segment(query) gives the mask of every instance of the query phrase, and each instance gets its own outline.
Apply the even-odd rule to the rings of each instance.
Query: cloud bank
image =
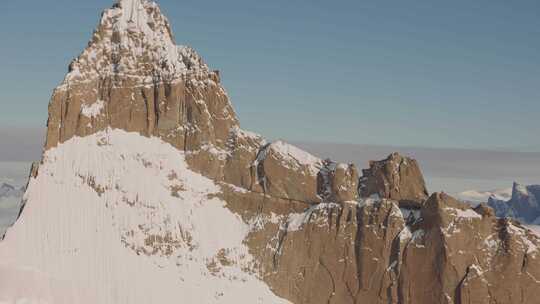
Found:
[[[398,152],[415,158],[419,161],[431,191],[445,191],[449,193],[456,193],[471,189],[482,190],[487,190],[510,187],[513,180],[525,184],[540,184],[540,152],[521,152],[478,150],[382,146],[354,144],[346,144],[295,142],[294,144],[318,156],[330,158],[337,161],[354,163],[360,168],[367,168],[369,160],[379,160],[384,158],[392,152]],[[29,163],[40,159],[42,150],[45,129],[37,128],[26,128],[0,127],[0,162],[5,162]],[[8,174],[14,170],[6,170],[6,166],[0,166],[0,178],[9,178]]]
[[[521,152],[453,149],[380,146],[347,144],[311,143],[295,143],[299,146],[317,155],[326,156],[338,161],[355,163],[360,168],[367,168],[369,160],[379,160],[384,158],[392,152],[398,152],[412,157],[418,160],[423,171],[431,191],[445,191],[451,193],[456,193],[472,189],[489,190],[497,188],[509,188],[514,180],[526,184],[540,184],[540,152]]]

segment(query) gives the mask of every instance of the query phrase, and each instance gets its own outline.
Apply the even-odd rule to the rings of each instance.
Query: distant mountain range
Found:
[[[0,303],[111,304],[186,303],[230,304],[235,303],[287,304],[368,303],[372,304],[495,303],[537,304],[540,287],[540,237],[515,220],[501,220],[485,205],[474,208],[441,192],[430,193],[417,160],[395,153],[380,161],[371,161],[361,167],[321,158],[283,141],[271,141],[243,129],[221,82],[221,72],[212,70],[192,48],[176,45],[169,22],[153,0],[118,0],[104,12],[85,50],[71,63],[64,81],[52,91],[42,160],[31,167],[22,213],[16,187],[5,185],[2,190],[14,206],[5,221],[19,217],[0,242]]]
[[[503,189],[498,189],[494,190],[486,191],[471,190],[462,192],[457,195],[457,197],[466,202],[474,204],[482,203],[486,203],[492,197],[498,200],[509,200],[512,195],[512,188],[505,188]]]
[[[18,188],[10,184],[6,183],[2,183],[0,186],[0,240],[4,234],[6,229],[13,224],[17,217],[20,209],[20,205],[22,197],[24,193],[24,188]]]
[[[534,185],[526,186],[516,183],[514,183],[510,200],[501,200],[495,197],[490,197],[488,201],[488,205],[493,208],[494,208],[498,217],[510,217],[515,218],[525,223],[540,225],[540,208],[539,204],[540,200],[540,185]]]
[[[463,200],[473,204],[486,203],[495,210],[497,217],[508,217],[517,219],[526,224],[540,225],[540,185],[532,185],[526,186],[518,183],[514,183],[512,188],[510,188],[484,192],[480,191],[468,191],[460,193],[458,197]]]
[[[16,187],[6,183],[3,183],[0,187],[0,199],[4,198],[15,197],[21,197],[24,190],[23,188],[18,189]]]

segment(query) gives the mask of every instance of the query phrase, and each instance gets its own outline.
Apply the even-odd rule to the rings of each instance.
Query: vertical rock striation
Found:
[[[416,160],[393,153],[387,159],[380,161],[374,161],[370,162],[370,168],[363,170],[363,176],[360,183],[360,194],[364,197],[368,197],[375,194],[382,198],[386,198],[399,201],[401,206],[410,207],[420,207],[427,198],[428,194],[420,168]]]
[[[185,157],[190,169],[210,178],[219,185],[220,191],[208,195],[208,200],[217,197],[225,202],[225,207],[236,214],[249,229],[244,243],[255,260],[251,265],[242,265],[244,271],[255,274],[267,284],[275,294],[297,304],[350,304],[516,303],[538,303],[540,282],[540,239],[515,221],[496,219],[491,209],[483,206],[473,209],[443,193],[428,194],[418,163],[412,159],[394,153],[383,161],[373,162],[360,179],[357,167],[321,159],[282,141],[268,142],[259,135],[242,130],[226,92],[220,83],[220,73],[210,69],[192,48],[176,45],[169,23],[155,2],[146,0],[121,0],[104,12],[88,46],[70,65],[66,78],[54,91],[50,102],[45,149],[51,151],[72,139],[114,129],[138,133],[145,137],[158,138],[171,145]],[[190,248],[189,237],[178,238],[173,245],[170,234],[160,230],[163,235],[151,235],[145,242],[150,247],[158,244],[168,255],[186,240]],[[219,278],[218,268],[232,265],[225,248],[208,266],[215,278]],[[95,177],[81,176],[86,184],[105,197],[118,186],[100,188]],[[184,188],[197,185],[175,184],[170,186],[171,197],[180,197]],[[137,194],[125,203],[131,206],[146,206]],[[204,221],[194,223],[199,228],[212,226],[214,219],[209,215]],[[143,161],[142,172],[161,166]],[[171,184],[180,174],[174,171],[164,179]],[[40,175],[36,166],[31,178],[54,178]],[[159,222],[168,225],[170,220],[165,213]],[[152,255],[161,252],[149,250],[143,254]],[[160,202],[155,202],[155,208],[163,207]]]

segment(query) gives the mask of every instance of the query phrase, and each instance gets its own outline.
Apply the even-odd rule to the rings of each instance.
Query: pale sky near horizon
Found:
[[[383,159],[393,152],[398,152],[416,159],[419,163],[430,191],[443,191],[454,194],[471,189],[480,190],[486,190],[501,189],[510,187],[514,181],[524,184],[540,184],[540,152],[521,152],[435,148],[407,147],[367,145],[297,142],[292,143],[321,158],[330,158],[335,161],[347,163],[351,162],[356,164],[359,169],[368,168],[369,161]],[[13,128],[6,131],[0,127],[0,141],[2,145],[0,151],[0,184],[4,181],[19,187],[25,184],[31,162],[40,160],[43,145],[44,129],[21,129]]]
[[[221,70],[223,80],[244,127],[269,137],[301,141],[388,145],[532,151],[540,151],[539,131],[540,99],[540,1],[401,1],[390,4],[379,1],[323,1],[291,0],[259,1],[235,0],[225,1],[158,1],[171,22],[178,43],[194,46],[212,68]],[[100,12],[114,0],[58,0],[54,1],[28,0],[24,1],[4,1],[0,15],[0,105],[0,126],[39,128],[45,126],[48,101],[53,88],[62,80],[69,63],[85,46],[98,21]]]

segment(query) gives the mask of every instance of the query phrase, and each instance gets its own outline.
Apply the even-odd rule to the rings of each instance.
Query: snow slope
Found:
[[[292,165],[296,170],[302,166],[306,166],[308,168],[312,175],[316,175],[319,171],[322,165],[322,161],[318,157],[314,156],[309,153],[304,151],[297,147],[280,140],[271,143],[268,149],[272,150],[282,156],[287,165]]]
[[[4,241],[0,242],[0,303],[103,304],[196,303],[287,303],[272,293],[268,287],[253,274],[244,270],[252,268],[254,262],[243,242],[249,231],[249,226],[237,215],[228,210],[225,202],[210,195],[220,192],[220,188],[210,180],[188,169],[183,153],[156,138],[148,138],[118,130],[109,130],[84,138],[75,138],[46,152],[37,178],[31,180],[24,197],[26,203],[22,216],[8,232]]]
[[[526,227],[528,228],[532,231],[538,236],[540,237],[540,225],[530,225]]]

